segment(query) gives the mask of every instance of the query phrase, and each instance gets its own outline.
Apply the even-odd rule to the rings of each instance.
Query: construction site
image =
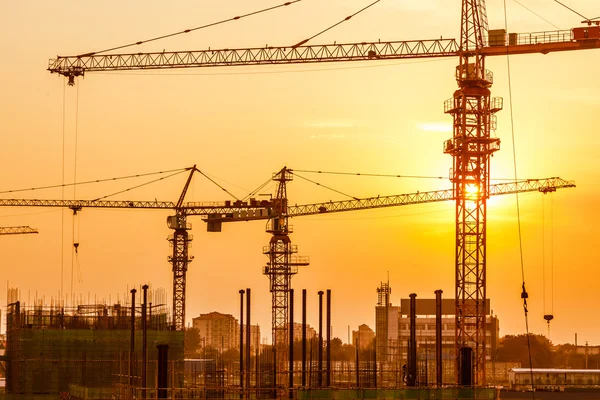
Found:
[[[486,0],[462,0],[452,4],[453,23],[461,29],[455,40],[433,32],[427,40],[332,42],[315,46],[316,38],[345,22],[361,18],[382,0],[344,7],[342,20],[320,21],[331,26],[290,46],[235,47],[235,36],[222,47],[182,51],[139,51],[136,47],[224,24],[310,6],[299,0],[248,9],[226,18],[221,9],[213,22],[98,51],[84,51],[85,43],[74,43],[77,55],[50,58],[46,71],[61,78],[62,104],[52,110],[62,116],[61,184],[50,183],[43,172],[5,184],[0,210],[10,212],[35,209],[33,214],[13,214],[34,226],[0,227],[0,235],[44,234],[44,228],[54,233],[54,248],[14,243],[14,253],[37,257],[31,262],[41,271],[20,263],[7,274],[6,311],[1,313],[6,334],[4,352],[0,357],[1,371],[6,379],[0,399],[297,399],[297,400],[554,398],[555,392],[600,390],[600,369],[535,370],[529,348],[529,376],[520,363],[497,361],[501,321],[509,321],[515,332],[512,314],[524,315],[526,335],[531,335],[529,313],[541,314],[550,341],[550,322],[554,320],[554,192],[575,188],[575,182],[557,176],[525,178],[518,172],[509,57],[588,53],[600,48],[600,18],[590,18],[556,0],[557,10],[576,15],[581,25],[555,31],[514,32],[508,28],[506,4],[491,9],[504,12],[505,29],[489,29]],[[422,131],[448,132],[451,138],[439,142],[435,157],[444,153],[449,174],[418,172],[412,174],[347,172],[348,168],[365,169],[383,159],[388,139],[352,148],[352,158],[341,153],[347,145],[310,143],[305,149],[298,139],[266,139],[235,120],[245,107],[295,107],[286,95],[278,100],[261,97],[262,87],[256,87],[257,102],[218,97],[234,91],[207,86],[206,92],[225,104],[180,126],[173,122],[191,111],[173,94],[170,107],[146,106],[144,124],[119,125],[119,119],[136,121],[126,100],[122,104],[117,89],[100,92],[115,75],[151,76],[185,69],[220,70],[235,66],[254,75],[291,65],[355,64],[360,68],[396,60],[420,62],[453,60],[453,94],[441,106],[450,123],[418,125]],[[257,142],[257,148],[247,154],[270,154],[268,180],[250,192],[247,182],[234,184],[195,165],[161,172],[123,173],[117,168],[144,159],[149,165],[167,155],[178,160],[195,159],[198,153],[185,153],[199,147],[208,160],[220,155],[248,181],[256,161],[243,158],[233,150]],[[415,212],[443,212],[449,225],[417,216],[401,235],[404,243],[387,253],[391,227],[398,230],[388,213],[373,231],[351,231],[368,223],[338,218],[336,228],[325,229],[319,224],[331,216],[360,211],[374,216],[379,211],[451,204],[450,209]],[[215,141],[185,143],[186,137],[172,132],[166,123],[161,132],[169,141],[156,145],[153,153],[142,150],[152,135],[130,140],[119,130],[153,130],[164,114],[172,114],[173,132],[203,125],[203,119],[217,113],[233,133],[215,133]],[[500,149],[497,114],[509,106],[514,159],[499,173],[492,168],[492,158]],[[328,134],[311,133],[310,141],[349,138],[335,129],[355,129],[355,122],[310,121],[294,124]],[[160,246],[146,240],[150,232],[155,237],[154,214],[166,216],[169,270],[167,283],[164,254],[160,274],[155,262]],[[494,74],[486,68],[497,59],[506,59],[509,99],[492,96]],[[125,154],[121,161],[96,149],[95,139],[77,137],[80,124],[91,131],[103,125],[109,149]],[[137,284],[115,300],[75,294],[76,288],[98,289],[100,293],[135,279]],[[365,178],[449,182],[449,189],[364,183]],[[192,226],[190,220],[199,216],[211,236],[226,236],[227,245],[201,235],[201,249],[192,254]],[[534,258],[542,275],[531,300],[525,280],[525,257]],[[58,296],[25,297],[9,280],[48,287]],[[315,165],[326,160],[329,169],[302,169],[276,165],[293,156]],[[113,178],[78,172],[78,163],[103,164]],[[317,259],[301,255],[291,236],[310,238]],[[514,199],[517,212],[498,202],[502,218],[490,220],[491,199]],[[213,252],[209,268],[187,271],[196,254]],[[515,222],[518,229],[488,236],[488,222]],[[247,255],[250,247],[262,256],[263,285],[258,287],[254,256]],[[530,241],[532,221],[541,214],[542,240]],[[569,239],[569,218],[557,220],[556,237]],[[132,82],[127,95],[165,91]],[[418,95],[402,100],[407,116],[419,107]],[[507,299],[509,276],[520,290],[517,301]],[[426,169],[435,162],[393,162],[405,169],[406,165]],[[149,200],[122,199],[140,187]],[[87,218],[88,211],[111,211],[116,217]],[[194,201],[197,192],[219,194],[214,200]],[[41,272],[42,267],[60,263],[60,274]],[[291,182],[299,180],[311,188],[290,192]],[[151,192],[150,184],[169,182],[168,190]],[[392,297],[390,267],[401,290]],[[60,224],[37,214],[60,212]],[[527,213],[518,200],[537,198]],[[61,190],[60,196],[37,196],[40,190]],[[317,263],[323,276],[301,271]],[[348,177],[359,178],[340,190],[337,183]],[[171,183],[173,176],[186,177],[182,188]],[[291,221],[317,221],[295,230]],[[177,197],[175,201],[161,201],[156,193]],[[262,222],[261,237],[248,233]],[[488,275],[488,260],[501,270]],[[366,314],[374,321],[374,331],[364,323]],[[489,291],[488,276],[500,282]],[[80,139],[87,158],[77,154]],[[322,111],[332,104],[330,99],[317,108]],[[153,179],[123,186],[132,179]],[[38,197],[13,195],[31,191]],[[374,158],[363,163],[361,152]],[[364,94],[356,103],[370,103]],[[153,289],[151,285],[167,285],[168,289]],[[250,81],[243,76],[223,79]],[[387,283],[379,278],[387,268]],[[513,264],[519,272],[505,272]],[[69,155],[65,143],[74,145]]]

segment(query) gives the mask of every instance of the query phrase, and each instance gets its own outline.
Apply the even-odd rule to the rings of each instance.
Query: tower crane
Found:
[[[284,167],[273,176],[273,181],[277,182],[277,194],[272,200],[272,207],[264,212],[258,210],[254,216],[250,212],[241,215],[237,213],[225,214],[210,214],[205,217],[206,221],[219,227],[210,230],[220,231],[222,222],[246,221],[261,219],[270,219],[267,231],[272,234],[269,245],[264,247],[264,253],[268,255],[269,261],[263,272],[269,277],[272,302],[272,331],[273,345],[276,351],[275,370],[279,372],[287,365],[286,360],[287,354],[285,350],[288,344],[288,334],[287,329],[291,329],[289,320],[288,297],[292,277],[298,273],[298,266],[308,265],[308,257],[296,257],[297,248],[290,240],[289,235],[293,231],[289,222],[290,218],[299,216],[370,209],[453,200],[456,193],[454,189],[441,191],[423,192],[402,195],[384,196],[314,204],[289,206],[287,196],[287,183],[293,179],[294,170]],[[532,180],[490,185],[490,195],[500,195],[538,191],[544,194],[556,191],[557,188],[568,187],[569,182],[551,179],[544,182]]]
[[[278,189],[278,198],[259,202],[227,201],[220,203],[201,204],[184,201],[193,173],[199,170],[195,166],[188,168],[190,173],[177,203],[168,201],[86,200],[0,199],[0,207],[49,207],[68,208],[77,213],[84,208],[99,208],[141,210],[174,210],[175,214],[167,218],[167,225],[175,231],[168,239],[173,245],[172,255],[168,258],[173,270],[173,322],[175,330],[183,330],[185,318],[186,273],[189,262],[193,259],[188,253],[189,243],[192,239],[188,232],[192,227],[187,222],[187,216],[203,216],[207,224],[207,231],[219,232],[223,222],[275,219],[279,221],[271,223],[275,246],[273,251],[266,251],[270,258],[272,253],[276,260],[269,262],[268,268],[263,271],[271,278],[276,276],[274,267],[281,269],[290,268],[289,262],[293,260],[289,256],[295,249],[287,237],[290,232],[289,228],[283,229],[289,217],[360,210],[437,202],[453,200],[454,190],[445,190],[386,196],[289,206],[287,202],[285,183],[290,179],[289,169],[285,168],[275,176],[283,187]],[[497,195],[538,191],[544,193],[558,189],[575,187],[575,183],[559,178],[549,178],[503,183],[491,186],[490,195]],[[287,299],[278,308],[277,326],[282,327],[286,320],[287,310]],[[278,259],[279,253],[277,244],[287,243],[286,252],[288,258]],[[272,295],[280,299],[283,288],[289,284],[290,274],[287,279]]]
[[[472,384],[485,385],[485,365],[486,239],[487,198],[491,195],[490,176],[490,156],[499,149],[500,141],[489,134],[495,126],[495,113],[502,109],[502,98],[491,98],[492,73],[485,68],[485,57],[595,49],[600,48],[600,28],[597,21],[585,21],[589,26],[563,31],[552,31],[529,34],[503,33],[489,37],[485,0],[461,0],[461,39],[451,39],[312,45],[306,45],[307,39],[293,46],[147,53],[103,54],[88,53],[75,56],[60,56],[50,60],[48,71],[67,76],[69,85],[73,85],[76,78],[88,72],[256,65],[266,65],[402,59],[409,58],[459,57],[456,73],[458,88],[451,99],[444,103],[444,112],[453,116],[453,137],[444,144],[444,152],[452,156],[453,164],[451,179],[453,186],[453,197],[456,201],[455,297],[456,301],[456,333],[455,348],[457,377],[462,376],[458,361],[459,349],[472,348],[474,373]]]

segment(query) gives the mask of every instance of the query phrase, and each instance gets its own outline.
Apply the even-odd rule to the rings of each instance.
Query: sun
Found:
[[[465,189],[466,198],[472,200],[477,199],[478,196],[480,191],[478,185],[473,183],[474,184],[466,184]]]

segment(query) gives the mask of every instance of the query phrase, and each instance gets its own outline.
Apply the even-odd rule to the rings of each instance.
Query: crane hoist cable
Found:
[[[553,282],[554,278],[554,207],[553,203],[554,197],[550,196],[551,206],[551,268],[550,275],[551,283],[550,281],[551,286],[550,293],[550,308],[553,315],[554,292],[554,286]]]
[[[78,276],[78,282],[81,283],[79,268],[78,247],[79,249],[79,216],[76,210],[74,208],[72,218],[72,234],[73,252],[71,252],[71,284],[70,291],[72,295],[74,292],[74,276],[75,262],[77,262]],[[77,166],[78,144],[79,99],[79,87],[82,85],[78,85],[76,92],[75,118],[74,157],[73,178],[73,182],[77,182]],[[73,200],[77,199],[76,192],[77,185],[73,185]]]
[[[66,113],[66,94],[63,89],[62,116],[62,145],[61,168],[61,199],[64,200],[65,196],[65,157]],[[64,295],[64,240],[64,228],[65,222],[64,211],[61,211],[61,259],[60,261],[61,265],[60,269],[61,273],[60,278],[60,285],[61,289],[60,294],[60,302],[63,303]]]
[[[534,388],[533,371],[532,357],[528,318],[528,307],[527,303],[528,295],[525,284],[525,271],[523,255],[523,246],[521,226],[521,220],[519,198],[519,194],[515,192],[518,232],[519,252],[520,260],[522,287],[521,298],[523,302],[523,306],[525,325],[527,337],[527,344],[530,369],[530,377],[531,381],[533,398],[535,398]],[[508,89],[509,99],[509,109],[512,144],[514,180],[517,181],[518,175],[516,151],[515,130],[513,106],[510,57],[507,46],[506,58],[507,64]],[[504,24],[505,31],[508,31],[508,24],[506,0],[503,1],[504,11]]]
[[[83,283],[83,275],[80,262],[79,254],[77,252],[75,255],[76,262],[76,266],[78,283]]]
[[[216,22],[168,34],[123,45],[103,50],[82,54],[77,57],[91,56],[98,54],[121,49],[155,41],[188,33],[198,30],[222,24],[228,22],[235,21],[250,16],[259,14],[303,1],[301,0],[293,0],[279,5],[240,15]]]
[[[545,239],[546,235],[545,220],[545,207],[544,202],[542,203],[543,225],[542,223],[543,235],[543,240],[542,244],[543,250],[543,260],[542,264],[543,270],[543,289],[544,299],[543,303],[544,315],[543,317],[547,324],[548,335],[548,339],[550,339],[550,322],[554,319],[553,310],[553,277],[554,273],[553,269],[554,261],[554,237],[553,206],[553,198],[551,193],[550,196],[550,275],[550,312],[547,312],[546,301],[546,295],[548,291],[547,285],[546,268],[546,252]],[[544,201],[543,197],[542,201]]]

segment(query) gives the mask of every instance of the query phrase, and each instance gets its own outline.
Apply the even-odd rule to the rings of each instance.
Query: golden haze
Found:
[[[275,1],[179,1],[177,5],[137,1],[71,2],[3,2],[0,6],[0,42],[3,53],[0,106],[2,189],[44,186],[74,179],[75,115],[78,96],[77,181],[183,167],[197,163],[202,170],[236,186],[224,184],[238,195],[244,195],[281,168],[446,176],[452,160],[441,151],[451,117],[443,114],[443,101],[454,93],[454,60],[183,70],[154,73],[90,73],[73,87],[44,70],[52,56],[85,53],[219,20],[279,3]],[[510,57],[518,176],[533,178],[555,176],[576,180],[579,187],[543,197],[536,193],[520,197],[522,241],[532,332],[547,333],[543,315],[553,303],[552,341],[571,342],[576,331],[581,341],[599,344],[598,272],[600,139],[598,51]],[[292,239],[312,262],[293,281],[293,287],[309,289],[309,323],[316,324],[317,290],[333,289],[334,334],[346,340],[347,325],[374,324],[375,289],[389,271],[394,304],[412,292],[428,298],[440,287],[448,297],[453,295],[454,210],[451,203],[295,219]],[[64,253],[64,290],[69,293],[73,274],[73,292],[107,298],[144,282],[171,289],[166,220],[164,212],[83,210],[79,218],[79,265],[71,260],[73,219],[68,212],[53,209],[0,209],[3,226],[28,224],[39,229],[41,234],[0,238],[4,277],[28,299],[28,292],[56,296],[61,285],[61,257]],[[188,272],[187,318],[214,310],[237,314],[238,288],[253,287],[254,320],[269,337],[270,303],[267,278],[259,273],[267,258],[260,251],[269,239],[262,222],[225,225],[223,234],[206,234],[202,221],[192,219],[195,259]],[[132,50],[153,51],[295,44],[364,6],[360,0],[335,0],[324,5],[308,0],[281,10]],[[317,43],[457,37],[459,30],[459,1],[385,2],[316,39]],[[515,198],[491,200],[488,215],[488,295],[501,322],[502,335],[525,331],[520,296],[521,275]],[[346,178],[304,175],[357,197],[450,188],[448,180]],[[505,110],[497,114],[501,149],[491,161],[494,178],[513,178],[507,59],[488,59],[488,67],[496,73],[493,94],[505,98]],[[509,2],[509,31],[527,32],[555,29],[513,2]],[[177,200],[184,176],[126,194],[117,198]],[[526,4],[563,29],[578,26],[580,18],[553,3],[531,0]],[[288,189],[292,204],[342,198],[297,178]],[[64,190],[64,198],[94,198],[129,186],[128,182]],[[196,178],[188,200],[224,200],[222,193]],[[501,2],[487,1],[491,29],[504,26]],[[573,0],[568,4],[588,16],[599,14],[591,1]],[[60,199],[61,189],[13,195]],[[554,270],[554,293],[543,282],[544,263],[548,280],[551,262]],[[63,171],[63,92],[65,103],[65,147]]]

